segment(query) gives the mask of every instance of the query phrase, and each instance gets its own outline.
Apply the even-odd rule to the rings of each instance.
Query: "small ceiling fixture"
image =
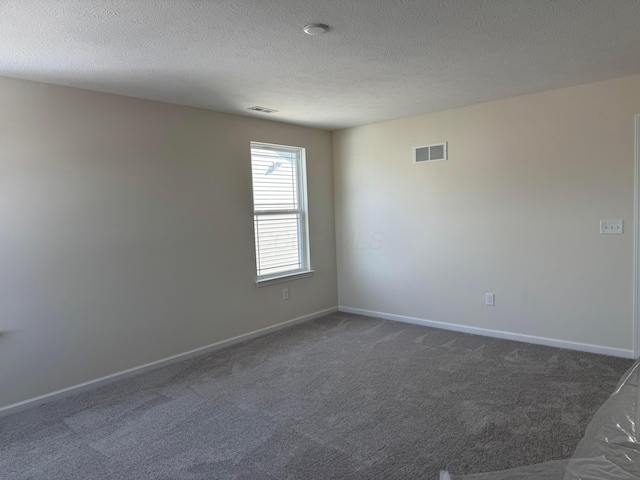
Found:
[[[249,107],[248,110],[264,113],[274,113],[278,111],[276,110],[264,107],[258,106],[251,106],[253,107]]]
[[[326,25],[324,24],[309,24],[304,27],[304,32],[309,35],[320,35],[327,32],[330,28]]]

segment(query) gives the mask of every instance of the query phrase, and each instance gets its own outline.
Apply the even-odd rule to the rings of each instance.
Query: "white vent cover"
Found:
[[[447,160],[447,142],[442,143],[434,144],[414,147],[414,163],[422,163]]]
[[[258,106],[253,106],[248,108],[248,110],[264,113],[274,113],[279,111],[277,110],[271,109],[266,107]]]

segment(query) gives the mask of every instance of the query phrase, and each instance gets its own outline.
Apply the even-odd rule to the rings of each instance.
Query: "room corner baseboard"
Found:
[[[222,341],[159,360],[109,375],[56,391],[6,406],[0,408],[0,417],[9,415],[92,389],[134,376],[197,356],[208,354],[235,344],[268,334],[339,311],[337,307],[332,307],[257,330]]]
[[[635,359],[633,350],[629,350],[569,341],[509,332],[467,326],[423,319],[355,308],[340,306],[338,311],[343,312],[369,316],[389,320],[460,332],[484,336],[542,345],[573,350],[619,357]]]

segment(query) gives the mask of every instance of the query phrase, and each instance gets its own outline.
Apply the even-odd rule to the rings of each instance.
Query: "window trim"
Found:
[[[307,270],[294,273],[288,273],[283,275],[266,278],[259,278],[255,280],[256,286],[258,287],[262,287],[274,284],[281,283],[304,278],[311,277],[315,271],[313,270]]]
[[[297,146],[250,141],[250,151],[252,179],[252,200],[254,228],[254,256],[256,277],[255,282],[257,287],[260,287],[311,276],[315,272],[311,269],[310,256],[309,235],[307,177],[306,164],[306,148]],[[296,181],[296,186],[298,193],[299,208],[287,210],[256,210],[254,202],[253,177],[253,148],[260,148],[268,150],[283,150],[296,152],[296,166],[297,170]],[[256,215],[268,215],[297,212],[300,216],[300,225],[298,231],[298,245],[299,257],[302,264],[301,268],[264,275],[257,275],[258,269],[257,261],[258,253],[256,246],[256,232],[255,228]]]

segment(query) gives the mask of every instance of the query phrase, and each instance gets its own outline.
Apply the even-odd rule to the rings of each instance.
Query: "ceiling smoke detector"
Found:
[[[251,106],[253,107],[249,107],[248,110],[264,113],[273,113],[277,112],[277,110],[259,106]]]
[[[304,27],[304,32],[309,35],[319,35],[323,34],[329,30],[328,26],[324,24],[309,24]]]

